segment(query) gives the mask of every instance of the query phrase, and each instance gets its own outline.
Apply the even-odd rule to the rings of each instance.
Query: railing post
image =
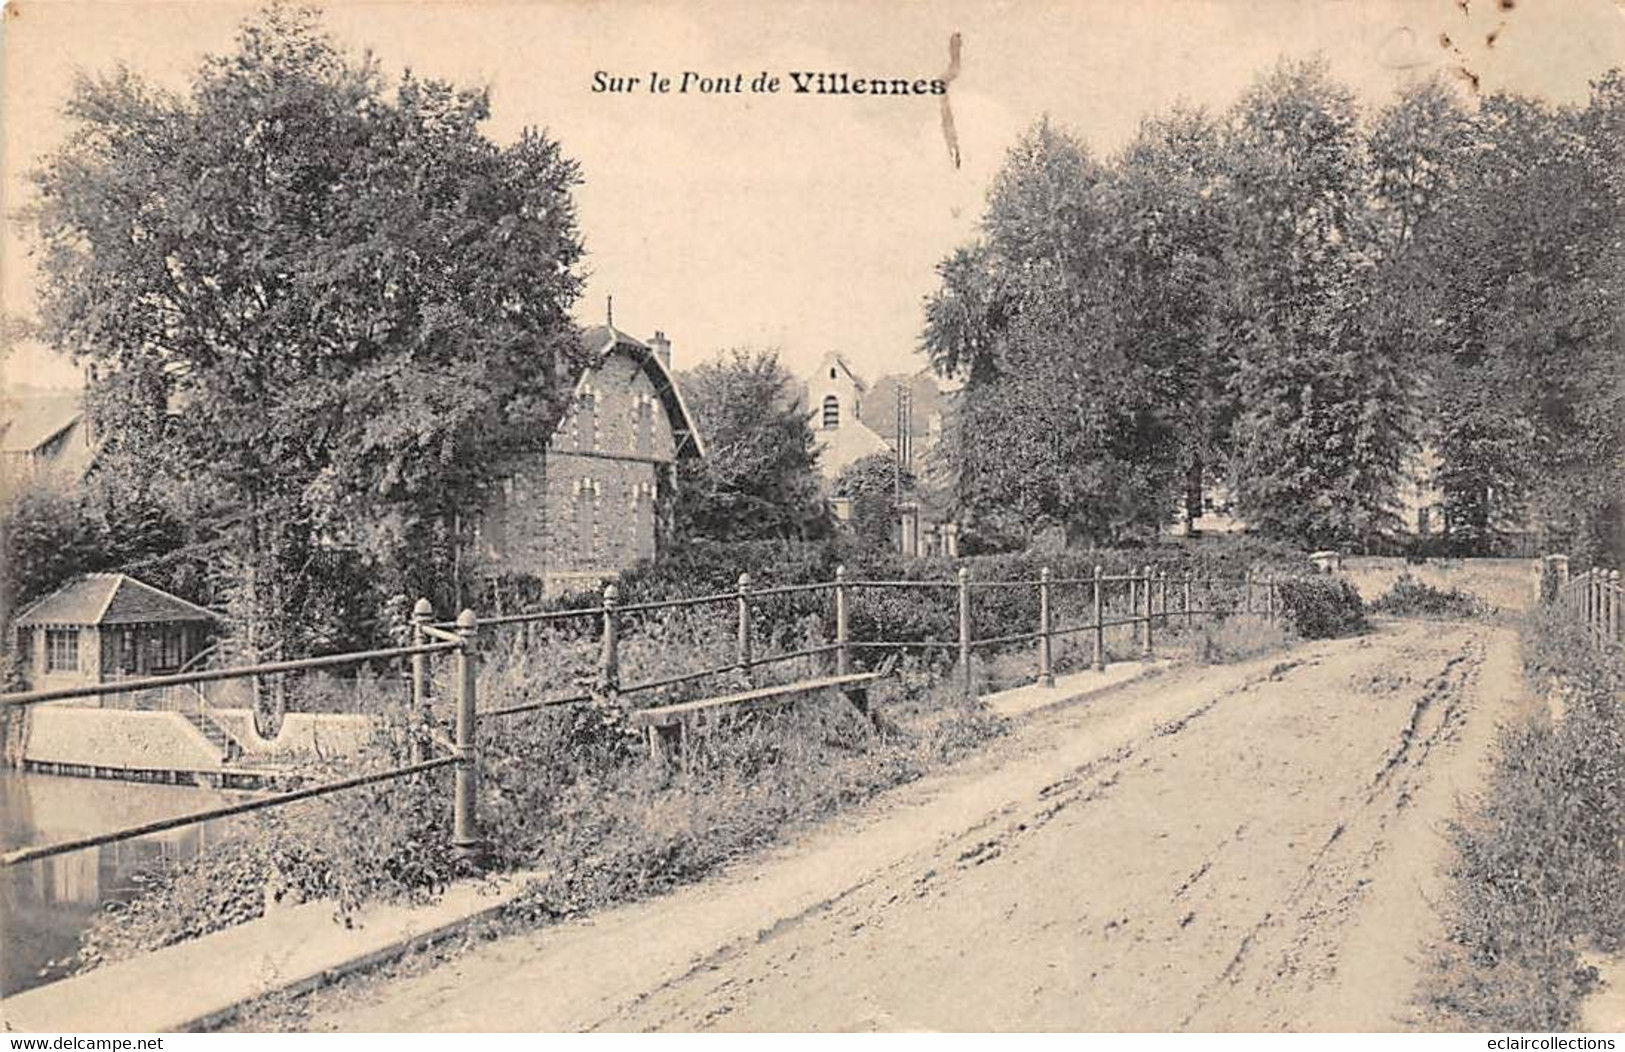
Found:
[[[748,573],[741,573],[737,581],[738,593],[737,601],[738,613],[737,642],[737,668],[740,676],[749,685],[753,660],[752,651],[752,627],[749,591],[751,581]]]
[[[1093,595],[1092,599],[1094,623],[1092,665],[1093,669],[1098,672],[1105,669],[1104,627],[1103,565],[1096,564],[1093,573]]]
[[[1600,568],[1597,572],[1597,624],[1596,629],[1591,629],[1596,633],[1597,641],[1601,641],[1609,625],[1609,571]]]
[[[1153,652],[1153,641],[1152,618],[1153,607],[1152,594],[1153,572],[1151,566],[1147,565],[1143,568],[1143,610],[1141,648],[1142,659],[1149,659]]]
[[[1591,631],[1594,638],[1600,638],[1602,634],[1604,611],[1603,583],[1607,575],[1593,566],[1592,573],[1592,602]]]
[[[1250,569],[1246,571],[1244,578],[1245,593],[1244,606],[1244,613],[1248,615],[1252,615],[1254,608],[1254,604],[1253,571]]]
[[[1052,626],[1051,597],[1051,570],[1047,566],[1041,569],[1039,584],[1039,637],[1038,658],[1039,666],[1038,685],[1044,687],[1053,687],[1055,683],[1052,668],[1051,634]]]
[[[606,701],[613,703],[618,699],[620,675],[618,649],[619,625],[616,609],[618,602],[618,590],[614,582],[605,586],[602,599],[603,617],[599,681],[600,691]]]
[[[968,567],[961,567],[958,572],[959,655],[962,692],[967,699],[972,696],[971,648],[971,636],[970,575]]]
[[[1611,642],[1620,642],[1620,625],[1621,573],[1617,569],[1610,572],[1609,576],[1608,637]]]
[[[834,593],[835,615],[836,672],[840,677],[851,673],[851,659],[849,633],[849,616],[847,586],[847,572],[844,565],[838,565],[835,572]]]
[[[1185,626],[1188,632],[1193,626],[1193,614],[1192,610],[1193,600],[1193,586],[1192,575],[1188,570],[1183,576],[1183,607]]]
[[[411,760],[417,762],[426,758],[424,729],[433,724],[430,696],[429,654],[414,654],[411,659],[411,712],[413,739],[411,745]],[[420,598],[413,607],[411,614],[411,646],[424,646],[428,640],[425,628],[433,619],[433,606],[427,598]]]
[[[1168,571],[1164,569],[1158,572],[1158,598],[1160,610],[1160,626],[1166,628],[1169,623]]]
[[[1272,624],[1276,619],[1275,575],[1271,574],[1267,574],[1264,581],[1265,593],[1266,617]]]
[[[457,696],[455,743],[457,762],[455,769],[453,847],[460,857],[472,859],[478,852],[476,801],[479,772],[476,742],[476,700],[478,662],[477,649],[477,620],[473,611],[465,609],[459,615],[456,622],[460,645],[454,653],[454,674]]]

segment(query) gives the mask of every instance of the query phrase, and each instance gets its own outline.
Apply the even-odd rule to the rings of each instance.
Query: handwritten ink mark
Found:
[[[957,170],[961,164],[961,155],[950,102],[950,95],[946,90],[940,98],[941,123],[945,140],[953,167]],[[951,36],[949,42],[949,67],[940,80],[947,86],[960,74],[962,34],[956,30]]]

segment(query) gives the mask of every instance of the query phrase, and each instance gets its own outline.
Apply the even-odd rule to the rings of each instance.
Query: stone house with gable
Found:
[[[590,361],[577,382],[571,406],[541,449],[516,457],[478,519],[475,546],[484,569],[491,575],[521,575],[539,580],[550,594],[591,587],[654,555],[667,531],[678,460],[703,456],[703,442],[671,372],[671,342],[659,331],[646,343],[614,328],[612,323],[587,329],[581,336]]]

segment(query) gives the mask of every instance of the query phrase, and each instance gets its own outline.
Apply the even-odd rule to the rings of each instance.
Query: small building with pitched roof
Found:
[[[13,621],[19,657],[32,690],[76,686],[176,672],[208,645],[220,622],[216,615],[206,609],[123,573],[93,573],[77,577],[23,610]],[[95,699],[86,699],[77,704],[96,704]]]
[[[671,371],[671,342],[659,331],[646,343],[608,324],[588,328],[581,337],[589,360],[576,385],[572,403],[553,432],[537,448],[508,464],[478,520],[476,546],[486,576],[520,575],[541,581],[550,593],[591,587],[654,555],[667,532],[677,461],[704,456],[703,442]]]

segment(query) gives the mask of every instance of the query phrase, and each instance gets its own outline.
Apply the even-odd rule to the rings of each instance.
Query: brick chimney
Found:
[[[669,370],[672,364],[671,349],[671,343],[662,330],[657,330],[650,341],[650,345],[665,367]]]

